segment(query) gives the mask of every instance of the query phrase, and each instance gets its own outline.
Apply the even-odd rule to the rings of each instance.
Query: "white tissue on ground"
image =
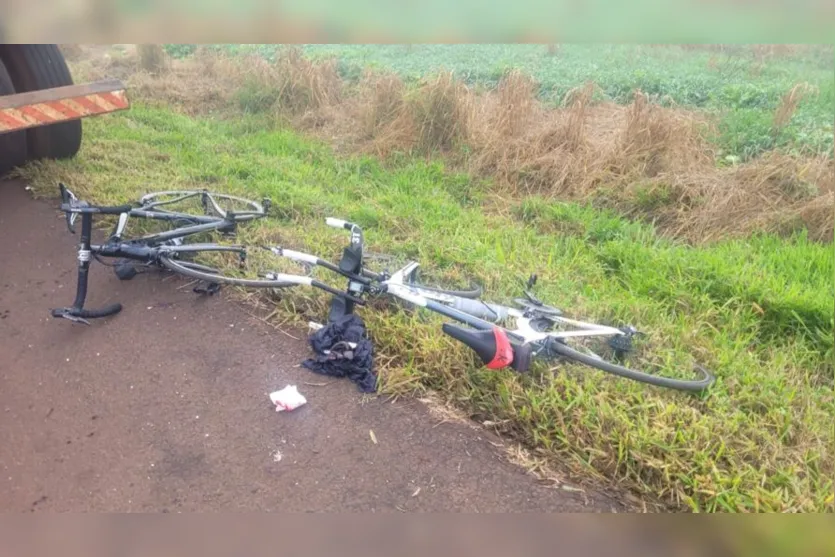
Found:
[[[284,388],[269,395],[270,399],[275,406],[277,412],[293,410],[303,405],[307,402],[304,396],[298,392],[296,385],[289,385]]]

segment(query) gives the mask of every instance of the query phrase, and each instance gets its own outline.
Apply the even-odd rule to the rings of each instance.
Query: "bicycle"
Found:
[[[78,268],[76,296],[72,306],[51,310],[51,316],[89,325],[89,320],[113,315],[121,311],[123,305],[116,303],[94,310],[85,309],[90,263],[93,258],[104,264],[103,258],[118,258],[119,262],[113,266],[118,279],[129,280],[138,272],[137,265],[167,269],[175,272],[179,269],[186,268],[213,273],[218,271],[214,269],[186,259],[193,254],[207,252],[225,252],[237,255],[243,265],[247,253],[243,246],[208,243],[184,244],[183,238],[212,231],[234,236],[237,224],[266,216],[271,204],[267,198],[260,203],[234,196],[209,192],[205,190],[187,191],[164,191],[143,196],[136,205],[96,206],[78,199],[62,182],[59,186],[61,197],[60,209],[65,213],[67,226],[71,234],[75,234],[75,222],[81,214],[81,234],[77,252]],[[130,217],[156,220],[175,224],[173,229],[126,240],[122,238]],[[118,215],[119,219],[114,230],[103,244],[92,244],[93,215]],[[168,206],[199,198],[203,211],[203,215],[171,210]],[[219,284],[232,282],[231,278],[220,277],[215,281],[209,281],[205,287],[195,287],[195,292],[213,294],[219,289]],[[243,210],[235,211],[220,205],[243,205]]]
[[[444,333],[463,343],[475,352],[485,366],[491,369],[511,368],[522,373],[527,372],[533,359],[547,360],[563,357],[612,374],[652,385],[684,391],[704,391],[716,380],[713,374],[699,365],[693,366],[701,375],[700,379],[688,380],[665,377],[631,369],[605,359],[593,351],[580,345],[572,347],[569,342],[592,337],[605,337],[615,360],[621,361],[634,349],[633,340],[642,334],[632,326],[616,327],[585,322],[564,317],[562,311],[544,303],[530,292],[536,281],[536,274],[528,280],[524,298],[514,299],[515,307],[481,301],[482,289],[476,286],[463,290],[453,290],[423,285],[415,281],[419,263],[411,261],[394,273],[371,271],[364,266],[364,241],[362,229],[357,224],[334,218],[326,218],[326,225],[351,232],[351,239],[337,265],[314,255],[277,246],[259,246],[275,255],[306,266],[311,274],[314,267],[322,267],[348,279],[345,291],[340,291],[310,276],[279,272],[266,272],[258,279],[239,279],[238,284],[250,287],[283,287],[304,285],[321,289],[333,295],[329,321],[354,311],[354,305],[366,305],[366,297],[389,296],[450,318],[469,327],[446,323],[441,326]],[[168,260],[169,268],[187,276],[204,281],[223,281],[226,277],[185,265],[180,261]]]

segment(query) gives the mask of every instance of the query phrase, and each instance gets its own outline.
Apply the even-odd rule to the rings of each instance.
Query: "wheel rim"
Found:
[[[236,203],[243,205],[247,208],[241,211],[231,209],[235,214],[235,220],[240,221],[251,220],[265,215],[264,207],[260,203],[237,196],[200,190],[169,190],[171,191],[154,192],[141,197],[139,201],[140,209],[146,211],[186,217],[194,215],[171,209],[165,207],[193,200],[200,200],[206,215],[210,208],[214,216],[225,217],[229,210],[228,206]]]

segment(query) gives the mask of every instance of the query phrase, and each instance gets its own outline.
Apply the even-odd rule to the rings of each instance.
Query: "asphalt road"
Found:
[[[310,354],[307,344],[271,329],[222,296],[199,297],[176,278],[151,272],[122,283],[107,268],[94,263],[87,305],[95,307],[119,300],[124,306],[122,313],[88,327],[50,318],[49,309],[71,304],[75,287],[75,237],[69,234],[53,203],[33,200],[20,182],[0,183],[0,426],[0,510],[11,512],[56,511],[390,511],[606,511],[623,508],[615,499],[601,493],[568,491],[546,485],[507,460],[492,433],[460,423],[438,421],[420,401],[389,402],[381,396],[366,401],[349,380],[332,380],[325,386],[304,385],[324,380],[297,365]],[[297,384],[309,403],[290,413],[276,413],[266,394],[288,384]]]

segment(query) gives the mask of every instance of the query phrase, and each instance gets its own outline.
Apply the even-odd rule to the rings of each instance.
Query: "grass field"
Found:
[[[560,104],[568,91],[591,80],[601,88],[600,97],[620,103],[630,102],[634,89],[640,89],[662,104],[676,104],[706,110],[720,119],[719,133],[714,140],[722,151],[722,157],[737,157],[746,160],[776,148],[792,152],[832,154],[835,113],[835,85],[832,50],[825,47],[797,52],[792,55],[769,57],[757,50],[738,47],[721,51],[660,46],[630,45],[560,45],[552,52],[544,45],[305,45],[304,52],[313,59],[337,58],[341,76],[350,80],[359,79],[365,67],[394,71],[411,83],[447,68],[468,84],[494,87],[509,69],[520,70],[537,80],[539,97],[552,104]],[[773,128],[773,115],[783,98],[797,83],[808,83],[814,90],[800,101],[791,122],[776,134]],[[217,45],[218,50],[238,54],[255,53],[274,60],[280,45]],[[168,50],[177,56],[193,51],[193,45],[169,45]]]
[[[336,54],[341,62],[319,62],[289,57],[262,64],[276,46],[242,45],[221,48],[232,57],[190,53],[188,45],[169,45],[169,51],[186,58],[148,73],[131,55],[114,53],[106,62],[76,61],[76,78],[125,77],[134,98],[132,111],[85,121],[85,143],[76,161],[32,165],[21,171],[39,193],[52,196],[59,178],[94,201],[120,203],[157,188],[202,187],[274,200],[274,218],[240,228],[241,242],[276,243],[336,258],[346,238],[323,224],[326,215],[350,219],[364,226],[371,250],[420,260],[429,278],[448,284],[479,280],[492,300],[509,301],[532,271],[539,275],[538,295],[582,318],[635,323],[649,335],[634,364],[681,377],[695,360],[714,370],[719,380],[707,395],[697,397],[654,389],[575,366],[538,367],[530,376],[484,370],[464,348],[442,335],[438,319],[392,307],[361,310],[374,337],[383,390],[394,395],[434,390],[446,401],[531,448],[535,457],[584,478],[631,488],[646,502],[699,511],[833,510],[833,360],[835,255],[831,246],[834,194],[832,179],[832,70],[824,67],[828,50],[771,57],[663,47],[562,45],[551,54],[544,46],[306,46],[307,53],[320,61]],[[300,289],[282,300],[249,295],[276,323],[324,319],[327,298]],[[572,89],[571,103],[555,111],[535,104],[526,78],[506,73],[512,66],[534,75],[538,97],[553,105]],[[721,156],[694,129],[704,115],[719,117]],[[476,98],[453,80],[432,76],[442,66],[455,69],[474,88],[497,88]],[[360,69],[368,64],[400,72],[406,83],[387,77],[367,82]],[[590,79],[600,86],[592,99],[572,88]],[[797,83],[812,85],[806,96],[784,97]],[[666,110],[664,95],[691,108]],[[630,97],[635,86],[653,93],[647,98]],[[604,96],[627,106],[606,104]],[[467,120],[473,111],[484,121]]]
[[[163,108],[137,104],[130,111],[85,122],[85,145],[76,161],[32,165],[22,172],[41,194],[53,195],[59,178],[95,202],[124,202],[153,189],[199,186],[274,200],[276,218],[241,228],[240,241],[270,241],[336,257],[345,237],[323,225],[324,216],[344,217],[364,225],[372,250],[420,259],[430,277],[450,283],[474,276],[500,302],[520,294],[521,281],[531,272],[540,273],[540,295],[575,316],[638,323],[650,336],[637,364],[659,366],[667,373],[681,376],[694,358],[716,371],[718,382],[704,398],[644,387],[580,367],[539,368],[529,377],[479,368],[468,353],[441,334],[438,320],[393,308],[361,311],[374,337],[384,392],[405,394],[432,388],[448,401],[536,450],[537,454],[583,477],[596,477],[634,489],[647,500],[695,510],[821,510],[833,508],[833,319],[835,263],[831,246],[807,240],[802,233],[786,239],[764,234],[696,247],[659,236],[651,225],[630,221],[610,211],[533,196],[505,201],[508,210],[500,214],[483,210],[495,200],[483,181],[446,170],[443,164],[406,158],[384,165],[372,157],[336,157],[327,145],[303,137],[263,114],[226,119],[193,118]],[[301,290],[280,303],[276,319],[323,319],[326,299]]]

